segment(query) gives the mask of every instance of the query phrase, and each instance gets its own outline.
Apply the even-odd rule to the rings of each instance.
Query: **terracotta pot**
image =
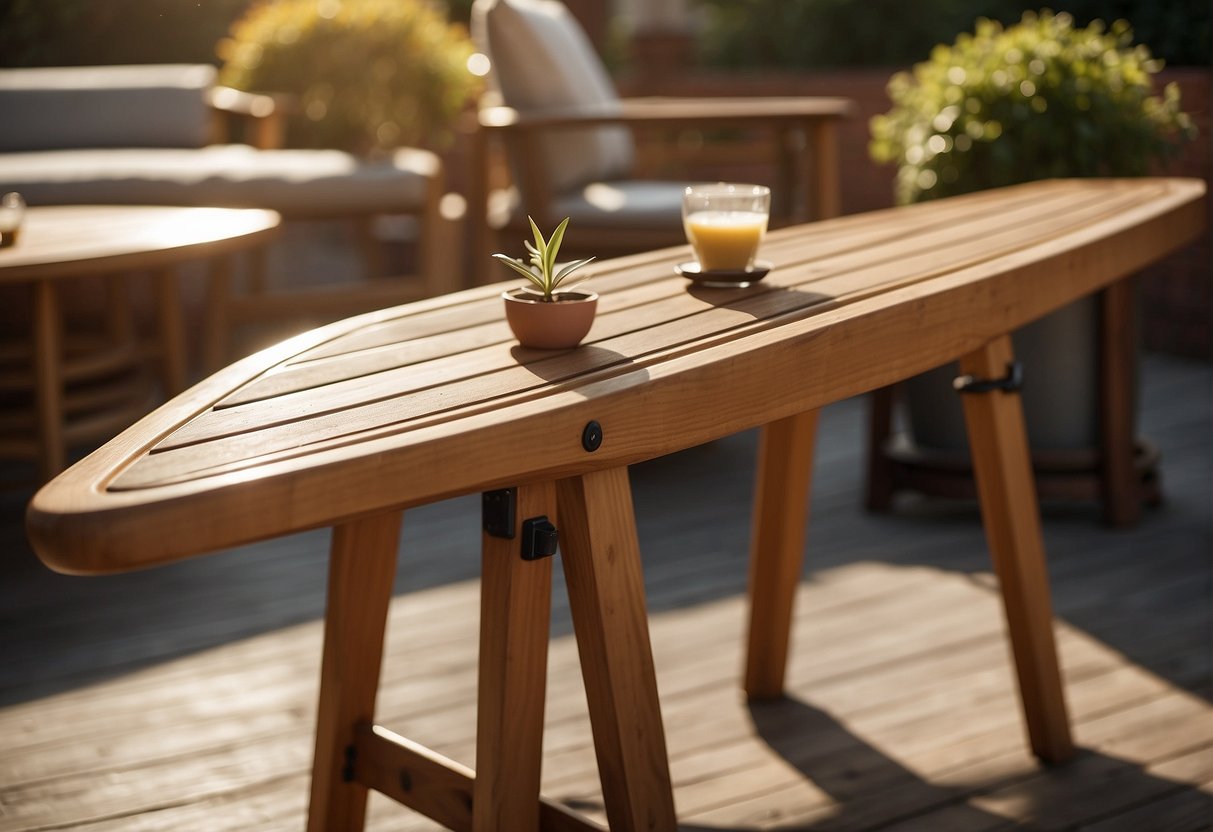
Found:
[[[598,295],[594,293],[574,292],[556,293],[552,302],[545,302],[538,296],[521,288],[503,292],[507,323],[522,346],[544,349],[570,349],[577,346],[589,331],[596,312]]]

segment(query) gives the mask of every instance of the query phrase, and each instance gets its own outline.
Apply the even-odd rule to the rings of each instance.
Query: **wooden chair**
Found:
[[[212,370],[227,362],[231,327],[306,315],[309,325],[457,289],[461,269],[449,262],[449,243],[435,237],[446,232],[438,209],[446,181],[442,161],[435,153],[419,148],[401,148],[383,158],[365,159],[334,149],[283,149],[282,108],[274,98],[217,86],[215,67],[201,63],[105,67],[57,67],[0,70],[0,109],[7,121],[0,139],[0,192],[19,191],[30,205],[159,205],[273,209],[287,221],[336,220],[352,222],[366,279],[334,281],[304,290],[287,274],[271,292],[263,261],[251,262],[242,288],[221,268],[212,279],[203,361]],[[412,217],[417,226],[418,265],[414,275],[385,277],[384,257],[371,225],[383,215]]]
[[[571,218],[567,250],[603,257],[685,243],[681,219],[681,198],[685,182],[633,178],[635,156],[631,128],[744,128],[769,131],[777,147],[778,168],[770,182],[774,193],[773,226],[837,215],[839,209],[834,125],[852,110],[849,100],[833,98],[681,99],[620,99],[586,35],[564,5],[554,0],[475,0],[471,20],[473,36],[491,63],[491,91],[480,111],[473,168],[475,175],[469,194],[475,273],[483,277],[499,231],[514,239],[527,233],[527,214],[548,229],[567,216]],[[504,150],[512,186],[490,194],[490,160],[497,149]]]

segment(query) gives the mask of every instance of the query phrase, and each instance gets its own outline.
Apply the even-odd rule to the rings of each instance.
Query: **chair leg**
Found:
[[[1100,433],[1099,476],[1104,519],[1109,526],[1124,528],[1135,526],[1140,520],[1143,497],[1140,478],[1135,467],[1134,381],[1136,340],[1134,326],[1132,281],[1127,279],[1112,284],[1100,294]]]
[[[627,468],[620,467],[560,481],[557,488],[561,527],[561,548],[608,820],[611,830],[675,830],[677,824],[647,623],[642,572]]]
[[[758,470],[754,503],[750,569],[749,603],[750,607],[744,688],[750,699],[773,698],[782,695],[787,661],[794,600],[803,565],[804,542],[818,411],[813,410],[768,425],[763,429],[758,456]]]
[[[208,374],[216,372],[224,366],[228,351],[229,333],[229,303],[232,287],[232,266],[231,259],[225,255],[210,260],[207,283],[203,342],[204,364],[204,372]]]
[[[161,370],[161,381],[166,397],[171,398],[184,390],[187,384],[188,372],[188,363],[185,345],[186,341],[185,326],[180,295],[178,275],[174,268],[165,268],[154,276],[157,303],[158,337],[158,347]]]
[[[1071,756],[1073,748],[1054,639],[1049,587],[1038,507],[1021,403],[1018,393],[995,390],[990,392],[961,394],[986,535],[1000,585],[1031,748],[1036,755],[1049,762],[1060,762]],[[960,372],[982,380],[1004,377],[1013,356],[1010,336],[1003,336],[961,359]]]
[[[365,272],[364,279],[373,280],[384,278],[386,272],[386,262],[382,242],[375,233],[375,224],[376,218],[373,214],[353,218],[353,225]]]
[[[45,482],[64,469],[66,460],[64,429],[62,322],[55,283],[49,279],[35,282],[33,290],[34,377],[39,449],[39,477]]]
[[[554,522],[556,502],[553,483],[518,488],[513,539],[483,535],[477,745],[473,808],[473,831],[484,832],[503,830],[538,831],[542,740],[550,616],[552,558],[524,561],[521,556],[521,525],[524,519],[544,515]]]
[[[396,566],[401,512],[388,512],[334,527],[331,547],[328,595],[308,823],[308,832],[356,832],[364,827],[368,788],[347,775],[357,726],[373,721],[388,610]]]
[[[892,434],[896,387],[890,386],[873,390],[868,397],[868,424],[866,469],[867,475],[865,505],[868,510],[874,512],[886,512],[891,509],[894,492],[893,462],[885,456],[884,447]]]

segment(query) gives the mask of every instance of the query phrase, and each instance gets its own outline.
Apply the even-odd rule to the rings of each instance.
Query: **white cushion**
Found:
[[[564,5],[554,0],[477,0],[472,10],[472,31],[478,45],[491,59],[491,79],[498,88],[503,103],[522,112],[552,109],[591,108],[598,111],[619,103],[614,87],[586,35]],[[547,162],[553,191],[557,193],[597,180],[607,180],[625,176],[633,164],[633,148],[630,133],[620,126],[553,132],[542,139],[542,156]]]
[[[400,149],[389,159],[367,163],[345,152],[333,150],[259,150],[246,145],[215,145],[197,149],[157,148],[70,150],[0,154],[0,192],[19,190],[30,204],[157,204],[271,208],[288,217],[320,217],[362,213],[416,212],[425,205],[431,181],[442,172],[438,156],[420,149]]]
[[[570,226],[635,228],[639,227],[661,230],[681,231],[682,227],[681,209],[685,183],[647,180],[623,180],[592,183],[560,196],[553,203],[553,215],[560,218],[570,216]]]
[[[204,96],[215,80],[215,68],[206,64],[169,65],[94,67],[65,67],[0,70],[0,151],[16,151],[95,147],[201,147],[211,140],[212,113]]]

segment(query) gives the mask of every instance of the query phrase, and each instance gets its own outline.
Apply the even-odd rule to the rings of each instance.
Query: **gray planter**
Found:
[[[1013,334],[1015,354],[1025,367],[1022,397],[1030,444],[1034,451],[1090,450],[1099,446],[1099,299],[1093,296],[1061,309]],[[959,396],[952,388],[952,380],[959,374],[954,363],[911,378],[906,384],[905,400],[910,436],[916,449],[924,453],[936,451],[967,453],[966,431]]]

